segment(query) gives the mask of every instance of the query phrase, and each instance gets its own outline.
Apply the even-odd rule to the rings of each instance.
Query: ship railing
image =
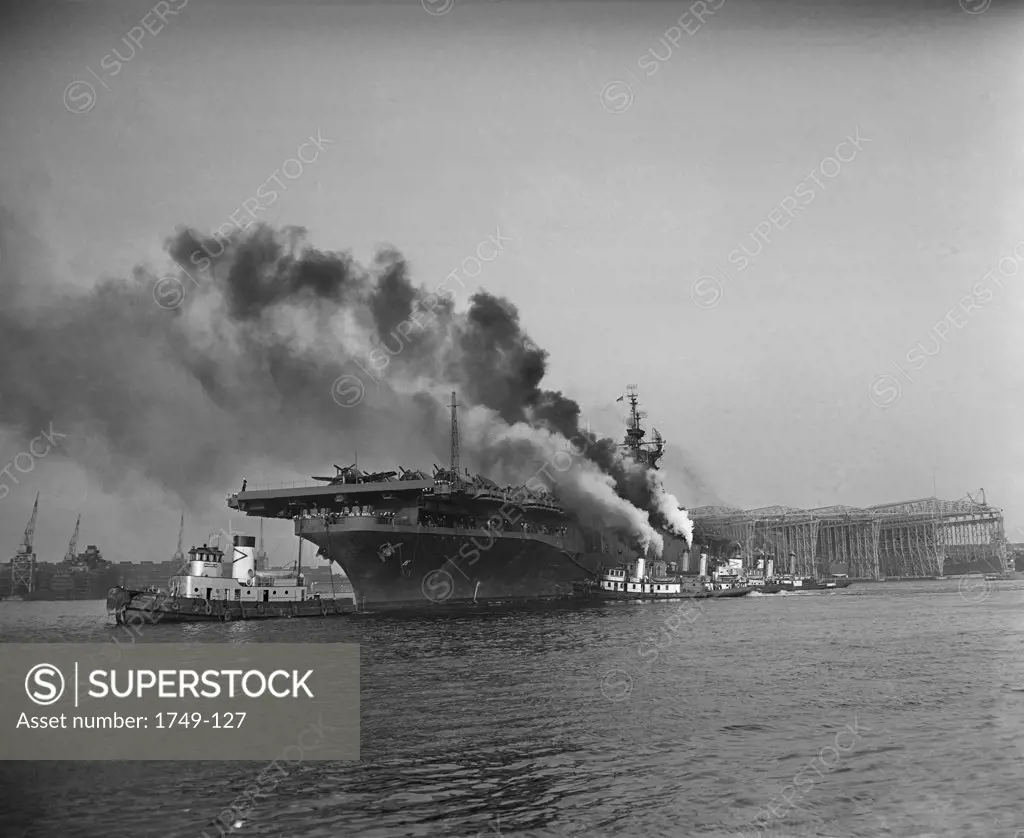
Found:
[[[246,492],[259,491],[271,491],[283,489],[306,488],[326,488],[332,484],[321,482],[304,481],[285,481],[277,483],[257,484],[247,485]]]
[[[472,493],[474,498],[483,498],[518,503],[516,505],[546,508],[562,512],[562,506],[555,500],[549,497],[529,494],[524,497],[520,497],[522,491],[517,487],[506,489],[491,489],[475,490],[467,484],[466,488]],[[301,481],[283,481],[275,483],[257,484],[247,484],[246,492],[263,491],[274,491],[284,489],[328,488],[331,484],[327,483],[305,480]],[[432,487],[425,490],[428,494]]]
[[[472,491],[472,487],[468,487],[472,492],[473,499],[485,499],[506,501],[521,506],[533,506],[561,510],[562,506],[550,498],[538,495],[527,495],[519,498],[521,491],[515,488],[507,490],[486,488]]]

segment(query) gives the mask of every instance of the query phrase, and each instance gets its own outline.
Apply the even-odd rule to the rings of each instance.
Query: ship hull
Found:
[[[319,519],[301,519],[296,523],[297,534],[319,546],[322,555],[341,566],[354,590],[358,610],[384,610],[430,608],[466,608],[577,601],[581,600],[578,584],[595,580],[607,555],[575,552],[566,539],[532,533],[509,532],[494,536],[483,531],[377,525],[356,518],[327,526]]]
[[[289,602],[283,601],[248,603],[190,597],[171,596],[164,594],[116,587],[107,592],[107,611],[114,615],[118,624],[173,622],[227,622],[240,620],[338,616],[352,613],[355,609],[352,598],[314,599]]]
[[[620,601],[672,601],[711,598],[732,598],[745,596],[752,592],[751,588],[745,587],[741,588],[729,588],[716,590],[673,593],[646,592],[642,593],[619,591],[596,590],[592,593],[592,597],[597,600]]]
[[[803,584],[797,586],[790,582],[782,583],[767,583],[760,589],[764,593],[775,593],[785,591],[790,592],[834,590],[849,587],[850,580],[838,580],[834,582],[825,582],[814,580],[804,580]]]

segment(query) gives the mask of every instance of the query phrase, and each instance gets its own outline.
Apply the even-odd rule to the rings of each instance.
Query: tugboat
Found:
[[[294,575],[287,571],[260,571],[256,569],[255,538],[236,534],[233,539],[233,557],[229,560],[219,548],[205,545],[189,550],[187,562],[178,574],[170,579],[168,592],[155,589],[134,590],[119,586],[109,589],[106,608],[118,624],[127,624],[131,612],[142,614],[145,621],[153,623],[163,620],[180,621],[223,621],[272,618],[315,617],[350,613],[355,610],[352,598],[334,597],[326,598],[308,588],[301,572],[301,552]]]
[[[847,574],[836,574],[826,578],[802,577],[793,573],[778,575],[773,575],[769,573],[762,590],[765,594],[782,592],[832,590],[848,587],[851,583]],[[796,566],[796,552],[789,552],[791,570]]]
[[[698,577],[663,573],[648,574],[647,558],[641,556],[625,564],[605,571],[600,575],[597,585],[590,590],[593,597],[606,600],[670,600],[684,598],[737,597],[749,594],[752,589],[741,580],[734,581],[711,581],[702,576]]]

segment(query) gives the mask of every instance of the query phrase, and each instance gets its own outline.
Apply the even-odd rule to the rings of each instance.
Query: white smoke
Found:
[[[693,531],[693,523],[686,510],[680,508],[680,504],[676,497],[665,489],[661,473],[656,471],[650,471],[648,481],[658,510],[666,520],[669,531],[678,536],[685,538],[688,548],[692,547]]]
[[[636,507],[616,493],[614,480],[575,450],[561,434],[522,423],[506,424],[494,411],[477,406],[465,411],[460,426],[462,435],[486,472],[498,480],[535,489],[542,487],[550,488],[564,506],[574,512],[584,524],[609,528],[635,539],[644,550],[650,550],[660,557],[664,548],[664,539],[652,526],[647,512]]]

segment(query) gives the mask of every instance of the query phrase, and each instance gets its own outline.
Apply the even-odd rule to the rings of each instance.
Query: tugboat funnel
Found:
[[[256,550],[256,538],[251,536],[235,535],[233,539],[232,576],[238,583],[252,585],[255,576],[256,564],[255,554]]]

